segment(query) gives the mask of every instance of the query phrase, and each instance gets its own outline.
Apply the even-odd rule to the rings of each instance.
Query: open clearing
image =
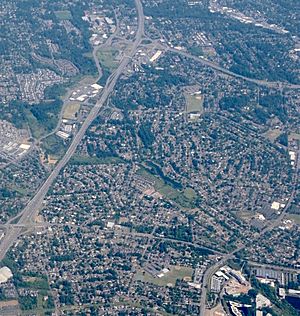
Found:
[[[43,150],[48,154],[46,155],[51,155],[52,159],[57,159],[61,158],[65,151],[65,145],[62,139],[55,135],[52,135],[43,140],[42,145]]]
[[[68,101],[70,97],[72,92],[79,89],[83,86],[91,85],[91,84],[95,83],[95,82],[97,78],[92,76],[83,76],[77,75],[76,77],[72,78],[72,81],[68,87],[66,87],[65,92],[61,97],[61,99],[63,102],[67,102]]]
[[[104,48],[106,49],[101,49],[99,50],[97,55],[100,63],[103,68],[105,68],[111,72],[115,70],[116,69],[118,64],[117,63],[115,60],[115,59],[118,54],[118,50],[113,48]]]
[[[23,316],[37,315],[41,316],[52,315],[54,309],[49,306],[46,298],[48,298],[48,293],[46,292],[42,292],[44,293],[39,293],[39,294],[37,298],[37,305],[35,309],[27,310],[23,310],[22,313]]]
[[[203,112],[203,106],[204,98],[201,94],[197,94],[193,93],[194,94],[186,93],[184,94],[186,101],[186,113],[198,113],[202,114]]]
[[[298,225],[300,225],[300,214],[289,214],[288,213],[287,218],[292,220]]]
[[[272,142],[273,142],[280,136],[281,132],[281,130],[279,129],[273,129],[269,130],[265,133],[262,135],[271,141]]]
[[[69,103],[71,104],[67,104],[64,109],[63,118],[66,119],[72,120],[76,120],[76,115],[80,108],[80,104],[78,103]]]
[[[194,200],[193,199],[197,198],[197,195],[195,191],[191,188],[187,188],[183,191],[185,192],[183,193],[186,198],[190,200]]]
[[[64,11],[55,11],[55,16],[60,20],[71,20],[72,18],[72,16],[71,12],[67,10],[62,10]]]
[[[175,286],[176,280],[181,280],[185,278],[191,278],[193,274],[193,269],[188,267],[178,266],[170,266],[170,271],[166,273],[163,277],[159,278],[158,277],[154,277],[148,273],[143,271],[138,271],[135,276],[135,279],[138,280],[148,283],[151,283],[160,286]]]
[[[169,199],[181,205],[182,207],[187,208],[194,208],[194,203],[197,196],[196,192],[192,189],[186,189],[183,191],[178,190],[174,188],[170,185],[166,183],[163,179],[157,176],[152,174],[145,169],[144,168],[140,168],[137,173],[138,174],[150,182],[153,183],[155,190],[161,194],[168,199]]]
[[[70,163],[70,164],[77,165],[89,165],[108,164],[118,164],[123,163],[125,162],[121,159],[117,157],[103,157],[103,158],[84,156],[79,155],[75,155],[71,158]]]
[[[300,140],[300,134],[298,133],[291,133],[289,136],[289,140]]]
[[[176,189],[173,188],[169,185],[164,183],[164,181],[160,178],[156,176],[153,175],[143,168],[140,168],[137,173],[144,178],[150,182],[152,182],[154,185],[155,190],[159,192],[163,195],[167,197],[172,198],[176,197],[179,193]]]

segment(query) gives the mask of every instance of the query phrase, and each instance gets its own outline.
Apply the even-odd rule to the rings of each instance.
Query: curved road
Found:
[[[210,281],[212,277],[229,259],[233,258],[236,253],[244,249],[249,246],[249,242],[240,246],[230,253],[225,255],[221,260],[216,263],[206,270],[203,277],[202,284],[201,298],[200,305],[200,316],[205,316],[206,304],[206,300],[208,288],[210,284]],[[285,206],[280,215],[277,219],[273,221],[268,225],[256,236],[255,236],[251,242],[261,237],[262,235],[276,227],[280,224],[286,214],[294,199],[296,192],[297,183],[298,179],[298,173],[300,169],[300,149],[298,149],[297,158],[297,162],[295,172],[295,177],[293,183],[293,189],[289,198]]]
[[[115,33],[112,34],[107,40],[104,44],[94,47],[92,54],[98,73],[98,77],[94,80],[97,82],[99,81],[103,73],[97,54],[99,50],[100,49],[111,45],[113,39],[117,37],[118,36],[119,28],[119,23],[116,15],[116,25],[117,25]],[[65,106],[69,103],[69,98],[71,95],[72,90],[70,90],[67,95],[66,100],[65,100],[60,113],[58,122],[56,126],[56,128],[46,135],[43,136],[37,140],[39,142],[54,134],[60,129],[63,117],[64,110]],[[10,223],[12,219],[11,218]]]
[[[64,156],[55,167],[44,183],[39,189],[35,195],[19,215],[18,225],[8,225],[6,233],[0,244],[0,261],[4,258],[6,253],[22,233],[22,225],[31,224],[40,210],[45,197],[50,187],[61,171],[66,165],[75,152],[78,145],[84,136],[90,125],[98,114],[100,109],[103,105],[113,90],[119,78],[129,63],[131,59],[135,54],[144,34],[144,19],[143,8],[140,0],[135,0],[135,3],[138,15],[138,27],[135,40],[132,46],[130,53],[124,57],[116,70],[108,79],[102,93],[101,97],[89,114],[76,135],[74,136],[73,140]],[[188,53],[181,51],[162,45],[165,49],[195,60],[225,74],[271,88],[278,88],[283,87],[295,89],[299,89],[300,85],[293,85],[277,82],[270,82],[248,78],[225,69],[216,64],[205,59],[199,58]],[[223,265],[238,252],[248,245],[243,245],[226,255],[219,261],[208,269],[203,276],[203,282],[200,306],[200,315],[204,316],[205,312],[205,304],[208,285],[213,274]],[[270,230],[279,224],[293,200],[295,193],[294,189],[287,204],[279,218],[268,226],[260,233],[258,237]],[[300,161],[299,156],[299,151],[296,172],[299,170]]]
[[[276,89],[282,88],[295,89],[300,89],[300,85],[295,84],[291,84],[283,82],[275,82],[264,80],[260,80],[252,78],[247,77],[233,72],[229,70],[224,68],[217,64],[207,59],[201,58],[191,54],[185,51],[176,49],[160,43],[161,48],[175,53],[194,60],[220,72],[230,76],[244,80],[248,82],[251,82],[258,85]]]
[[[77,133],[74,137],[67,151],[63,157],[58,163],[44,183],[20,214],[19,213],[20,218],[17,224],[30,224],[36,217],[42,205],[44,199],[50,187],[61,171],[66,165],[75,152],[78,145],[84,136],[89,127],[98,114],[100,109],[103,105],[113,90],[119,78],[129,63],[131,59],[136,53],[138,46],[139,46],[144,35],[144,21],[145,21],[142,4],[141,4],[140,0],[135,0],[138,17],[138,26],[135,40],[133,43],[129,54],[123,58],[115,72],[109,77],[102,93],[101,97],[89,114]],[[4,258],[7,252],[17,239],[22,232],[22,227],[18,226],[8,225],[7,231],[0,244],[0,261]]]

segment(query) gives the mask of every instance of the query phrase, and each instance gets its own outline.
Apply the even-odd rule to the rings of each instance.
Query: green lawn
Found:
[[[72,120],[76,120],[76,115],[80,108],[80,104],[75,102],[73,103],[67,104],[64,109],[63,118]]]
[[[196,56],[203,56],[204,52],[203,54],[203,49],[199,46],[194,46],[190,48],[190,53]]]
[[[33,137],[36,139],[38,139],[49,132],[47,130],[43,125],[41,125],[30,111],[25,111],[26,115],[26,119],[28,123],[29,127]]]
[[[62,10],[64,11],[55,11],[55,13],[56,17],[60,20],[70,20],[72,19],[72,15],[70,11],[66,10]]]
[[[152,174],[142,167],[137,171],[137,175],[138,174],[147,180],[153,183],[155,190],[167,198],[179,204],[183,207],[188,208],[193,208],[194,206],[195,199],[197,198],[197,195],[194,190],[189,188],[184,190],[183,192],[174,188],[170,185],[165,183],[161,178]]]
[[[46,278],[38,277],[25,277],[27,276],[23,277],[23,281],[24,281],[23,287],[24,287],[36,290],[49,290],[49,286],[48,282]]]
[[[281,132],[281,130],[277,129],[271,129],[269,130],[265,133],[263,135],[272,142],[273,142],[280,136]]]
[[[289,135],[289,139],[292,140],[300,140],[300,134],[298,133],[292,133]]]
[[[193,200],[197,198],[197,194],[196,193],[192,188],[186,188],[183,193],[185,197],[189,200]]]
[[[175,198],[181,193],[169,185],[164,183],[164,181],[160,178],[156,176],[153,175],[143,168],[140,168],[137,173],[144,178],[149,181],[153,183],[154,185],[155,190],[167,197],[173,199],[171,198]]]
[[[47,311],[50,316],[53,311],[54,313],[53,299],[52,297],[47,295],[47,293],[42,293],[44,294],[39,294],[37,300],[37,304],[36,308],[22,311],[22,315],[27,316],[35,314],[41,316],[47,315],[46,314]],[[45,298],[48,297],[48,299]]]
[[[14,185],[12,185],[11,184],[10,189],[16,192],[22,196],[25,196],[29,194],[30,193],[30,189],[29,188],[25,188]]]
[[[54,310],[54,306],[55,307],[53,298],[49,289],[50,289],[47,278],[45,276],[41,275],[34,276],[30,275],[22,275],[20,278],[20,275],[18,281],[16,284],[17,289],[25,288],[25,289],[38,291],[37,297],[26,296],[24,297],[19,297],[18,300],[22,311],[22,315],[31,315],[35,314],[40,316],[44,316],[46,312],[51,314]]]
[[[43,140],[42,147],[47,154],[56,159],[60,158],[64,154],[66,150],[66,146],[64,144],[62,139],[55,135],[52,135]]]
[[[204,97],[200,95],[196,95],[188,93],[185,93],[186,105],[186,112],[188,113],[192,113],[196,112],[199,113],[203,113],[203,107]]]
[[[70,163],[76,165],[76,164],[81,165],[88,165],[107,164],[115,164],[121,163],[125,162],[121,159],[117,157],[104,157],[106,158],[91,157],[85,156],[75,155],[71,158]]]
[[[182,280],[185,278],[191,278],[193,274],[193,269],[188,267],[178,266],[172,266],[169,272],[167,272],[164,276],[160,278],[154,277],[148,273],[144,271],[138,271],[135,276],[135,279],[143,282],[150,283],[160,286],[175,286],[176,280]]]
[[[118,64],[115,60],[115,59],[118,54],[118,50],[117,49],[109,48],[105,48],[107,49],[102,49],[98,51],[98,55],[99,61],[102,67],[107,69],[110,72],[114,71],[117,68]]]
[[[300,225],[300,214],[289,214],[287,215],[288,219],[294,220],[297,225]]]

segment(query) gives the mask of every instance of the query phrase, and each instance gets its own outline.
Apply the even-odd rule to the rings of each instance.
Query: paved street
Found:
[[[100,99],[99,100],[91,111],[72,141],[72,142],[64,156],[58,163],[42,186],[39,189],[35,195],[23,210],[18,216],[18,224],[25,224],[32,223],[36,217],[42,205],[44,199],[50,187],[75,152],[78,145],[84,136],[90,125],[97,116],[99,111],[106,101],[110,94],[113,90],[119,78],[129,63],[131,59],[135,54],[144,34],[144,19],[143,8],[140,0],[135,0],[136,7],[138,15],[138,28],[135,40],[128,56],[124,57],[116,70],[111,75],[107,81]],[[0,244],[0,261],[4,258],[7,252],[22,232],[22,227],[10,226]]]

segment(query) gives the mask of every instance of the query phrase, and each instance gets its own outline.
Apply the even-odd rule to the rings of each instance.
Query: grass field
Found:
[[[44,128],[44,126],[40,124],[30,111],[26,111],[26,119],[28,123],[29,127],[33,137],[36,139],[38,139],[44,135],[46,135],[48,132],[46,128]]]
[[[194,202],[197,196],[194,190],[189,188],[184,190],[183,192],[174,188],[170,185],[165,183],[161,178],[152,174],[143,168],[140,168],[137,173],[144,178],[149,181],[153,183],[155,190],[167,198],[174,201],[174,202],[179,204],[183,207],[188,208],[194,208]]]
[[[277,129],[272,129],[274,130],[269,130],[265,133],[262,135],[271,141],[272,142],[273,142],[280,136],[281,132],[281,130]]]
[[[41,277],[37,277],[25,276],[22,278],[25,283],[23,284],[27,286],[24,286],[24,287],[36,290],[49,290],[49,286],[47,280],[47,279]]]
[[[55,11],[55,16],[60,20],[71,20],[72,18],[71,12],[67,10],[62,10],[64,11]]]
[[[107,164],[115,164],[122,163],[125,162],[121,159],[117,157],[107,157],[103,158],[93,157],[83,156],[75,155],[71,158],[70,163],[76,165],[88,165]]]
[[[66,148],[62,140],[62,139],[55,135],[52,135],[43,140],[42,147],[46,153],[52,157],[54,159],[60,158],[64,153],[66,149]]]
[[[53,314],[54,308],[49,308],[49,297],[47,292],[43,292],[45,293],[39,293],[38,297],[37,298],[37,308],[29,310],[23,310],[22,313],[23,316],[35,315],[44,316]],[[48,297],[48,299],[45,298]]]
[[[33,314],[42,316],[47,315],[51,315],[55,307],[53,299],[49,290],[49,286],[47,278],[44,276],[36,276],[22,275],[22,281],[16,284],[17,289],[25,288],[23,289],[33,290],[38,292],[37,299],[35,303],[28,297],[23,297],[23,300],[18,299],[22,313],[22,315],[33,315]]]
[[[288,219],[294,220],[297,225],[300,225],[300,214],[289,214],[287,215]]]
[[[143,271],[138,271],[135,276],[135,279],[143,282],[150,283],[160,286],[175,286],[176,280],[182,280],[185,278],[191,278],[193,274],[193,269],[188,267],[178,266],[171,266],[170,271],[166,273],[163,277],[159,278],[154,277],[148,273]]]
[[[186,188],[183,193],[185,197],[189,200],[193,200],[193,199],[197,198],[197,195],[195,191],[191,188]]]
[[[200,95],[194,95],[189,93],[185,93],[186,105],[186,112],[189,113],[197,112],[198,113],[203,113],[203,107],[204,97]]]
[[[253,216],[253,213],[245,211],[240,211],[238,212],[234,212],[232,213],[236,215],[236,216],[242,220],[247,222],[250,221]]]
[[[82,87],[83,86],[89,85],[95,83],[95,82],[97,78],[98,77],[77,75],[70,79],[70,82],[68,86],[66,87],[65,92],[64,94],[60,96],[60,99],[64,102],[65,102],[69,99],[70,95],[70,93]]]
[[[181,193],[169,185],[164,183],[164,181],[158,177],[157,177],[153,175],[143,168],[140,168],[137,173],[148,181],[154,183],[154,187],[156,191],[157,191],[163,195],[171,199],[178,197],[178,195]]]
[[[203,54],[203,49],[201,47],[197,46],[194,46],[190,48],[191,55],[192,54],[196,56],[203,56],[204,52]]]
[[[68,103],[64,109],[63,118],[66,119],[72,120],[76,120],[76,114],[79,110],[80,108],[80,104],[78,103],[70,103],[69,105]]]
[[[300,134],[296,133],[291,133],[289,136],[289,140],[300,140]]]
[[[102,49],[98,51],[98,55],[99,61],[102,67],[107,69],[107,70],[111,72],[115,70],[116,69],[118,64],[117,63],[115,60],[115,59],[118,54],[118,50],[111,48],[105,48],[107,49]]]
[[[22,196],[26,196],[27,195],[31,192],[30,189],[30,188],[19,187],[19,186],[13,184],[11,185],[10,185],[9,189],[13,191]]]

